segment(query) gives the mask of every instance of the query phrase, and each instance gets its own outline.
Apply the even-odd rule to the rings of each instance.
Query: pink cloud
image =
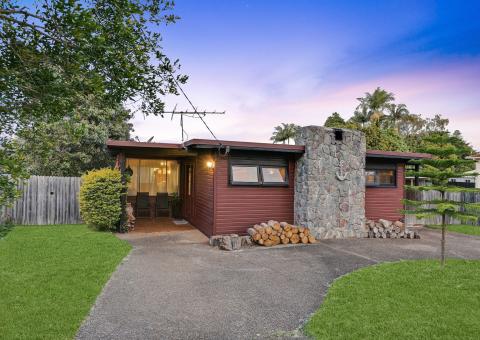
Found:
[[[434,64],[421,68],[415,68],[367,80],[344,84],[328,84],[314,87],[314,77],[304,69],[292,77],[296,70],[291,69],[284,73],[278,72],[259,78],[245,70],[236,73],[227,81],[224,75],[215,75],[205,83],[189,83],[189,92],[194,94],[195,104],[201,107],[227,110],[227,115],[222,117],[208,117],[207,121],[219,138],[259,141],[268,141],[274,126],[282,122],[291,122],[301,125],[313,124],[321,125],[331,112],[338,111],[347,119],[352,114],[357,103],[356,98],[379,86],[395,93],[398,102],[407,104],[411,112],[429,116],[441,114],[450,119],[450,130],[459,129],[473,146],[480,150],[480,135],[477,130],[480,125],[479,103],[480,75],[480,59],[473,59],[448,63]],[[180,133],[177,122],[172,122],[168,119],[149,118],[143,125],[140,119],[135,119],[137,133],[142,136],[155,135],[157,140],[177,140]],[[211,138],[200,120],[188,120],[185,126],[191,137]],[[182,99],[175,97],[175,103]]]

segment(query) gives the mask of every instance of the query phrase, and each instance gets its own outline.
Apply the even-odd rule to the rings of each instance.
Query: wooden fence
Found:
[[[477,203],[480,202],[480,193],[454,192],[446,192],[446,198],[453,201],[473,203]],[[425,200],[440,199],[441,197],[439,192],[435,191],[431,191],[415,192],[407,189],[406,194],[406,198],[413,200]],[[407,224],[441,224],[441,216],[432,217],[424,219],[418,219],[414,216],[410,215],[406,215],[405,219]],[[458,220],[447,216],[445,221],[449,224],[465,224]],[[477,225],[480,225],[480,221],[477,221]]]
[[[19,186],[19,190],[23,193],[11,208],[0,208],[0,222],[10,217],[15,224],[32,225],[59,224],[76,224],[81,223],[79,205],[80,177],[61,177],[39,176],[33,176]]]

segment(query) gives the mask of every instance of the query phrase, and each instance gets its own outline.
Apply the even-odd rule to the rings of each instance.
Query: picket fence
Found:
[[[18,186],[18,188],[21,192],[21,196],[17,200],[12,207],[7,207],[0,208],[0,223],[10,218],[15,224],[30,225],[67,224],[76,224],[81,223],[79,204],[80,177],[62,177],[40,176],[31,176],[28,180]]]

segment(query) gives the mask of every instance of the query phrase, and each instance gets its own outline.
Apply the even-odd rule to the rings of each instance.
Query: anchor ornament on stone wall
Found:
[[[347,179],[348,175],[348,173],[345,168],[345,163],[342,159],[339,164],[339,169],[340,170],[336,171],[336,178],[341,181],[343,181]]]

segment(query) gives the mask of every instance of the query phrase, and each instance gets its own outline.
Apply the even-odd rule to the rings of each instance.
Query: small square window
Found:
[[[231,170],[232,179],[232,183],[238,183],[259,184],[258,170],[258,166],[232,165]]]
[[[392,169],[370,169],[365,171],[366,186],[387,187],[396,187],[396,181],[395,177],[396,175],[396,171]]]
[[[262,173],[263,183],[285,183],[286,181],[286,174],[287,172],[285,167],[262,167]]]
[[[365,172],[366,178],[366,185],[375,185],[375,172],[374,170],[370,170]]]
[[[384,185],[393,186],[395,183],[394,170],[382,170],[378,171],[378,181],[379,185]]]

